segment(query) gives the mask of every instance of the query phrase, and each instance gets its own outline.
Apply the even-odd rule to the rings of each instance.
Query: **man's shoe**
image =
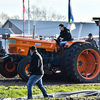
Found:
[[[53,95],[46,95],[48,96],[44,96],[44,98],[53,98],[55,96]]]
[[[26,99],[28,100],[32,100],[34,98],[32,97],[28,98]]]

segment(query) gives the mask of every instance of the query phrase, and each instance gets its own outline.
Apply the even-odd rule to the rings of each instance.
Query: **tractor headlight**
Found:
[[[23,49],[19,49],[19,53],[24,53],[26,51]]]

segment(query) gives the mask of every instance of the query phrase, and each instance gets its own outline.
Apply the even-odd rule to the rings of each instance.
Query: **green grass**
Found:
[[[21,98],[19,97],[27,96],[27,87],[25,86],[10,86],[8,87],[0,86],[0,97],[16,98]],[[70,86],[62,85],[60,86],[45,86],[47,92],[50,93],[62,92],[67,91],[71,91],[86,90],[100,90],[100,86],[94,85],[96,86],[90,86],[92,85],[88,86],[83,86],[85,85],[81,86]],[[40,94],[42,94],[38,87],[34,86],[33,87],[33,95]]]

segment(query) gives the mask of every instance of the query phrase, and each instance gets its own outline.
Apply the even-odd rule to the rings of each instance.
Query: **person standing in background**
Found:
[[[97,42],[94,40],[93,35],[94,34],[90,33],[89,32],[88,39],[84,41],[89,42],[90,42],[90,43],[98,48]]]

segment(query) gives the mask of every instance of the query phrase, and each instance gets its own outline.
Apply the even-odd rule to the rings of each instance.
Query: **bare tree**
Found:
[[[38,7],[34,5],[31,6],[30,18],[33,20],[46,20],[53,21],[51,20],[55,21],[64,20],[66,19],[66,17],[56,13],[56,11],[54,11],[50,10],[52,9],[48,10],[45,8],[41,8],[41,9]],[[26,14],[28,14],[28,8],[26,11]]]
[[[21,18],[17,15],[11,16],[13,17],[7,16],[9,15],[3,12],[0,14],[0,21],[1,25],[0,23],[1,27],[8,19],[19,19]]]
[[[19,19],[21,18],[17,15],[15,15],[10,18],[12,19]]]
[[[51,7],[48,11],[46,8],[41,8],[41,9],[38,7],[34,5],[31,6],[30,19],[33,20],[42,20],[55,21],[65,20],[66,18],[66,17],[60,14],[56,13],[57,12],[53,10],[53,12]],[[21,18],[17,15],[11,16],[13,17],[8,16],[8,14],[7,14],[3,12],[0,14],[0,21],[2,26],[8,19],[19,19]],[[26,13],[28,16],[28,9],[26,9]],[[26,17],[27,19],[27,16]]]
[[[0,19],[2,24],[4,24],[6,21],[7,20],[10,18],[6,13],[2,12],[0,15]]]
[[[44,7],[41,11],[41,15],[43,20],[47,20],[47,11]]]
[[[57,18],[55,19],[60,21],[61,20],[65,20],[66,18],[66,17],[59,14],[55,17]]]
[[[31,19],[38,20],[42,20],[41,16],[42,17],[41,15],[42,13],[41,14],[41,9],[33,5],[31,8],[31,12],[30,13]]]

